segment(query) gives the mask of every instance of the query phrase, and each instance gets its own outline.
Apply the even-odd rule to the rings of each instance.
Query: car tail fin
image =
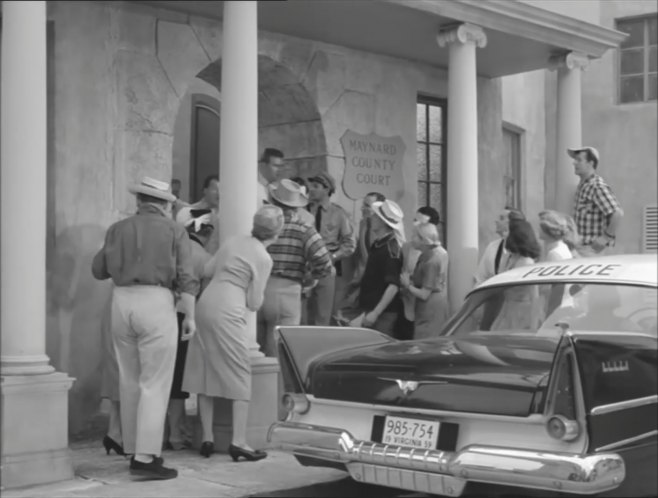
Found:
[[[291,326],[278,326],[277,331],[280,339],[278,345],[279,359],[286,392],[310,393],[308,378],[309,366],[318,359],[334,352],[365,346],[387,343],[395,340],[388,336],[372,329],[345,327]]]

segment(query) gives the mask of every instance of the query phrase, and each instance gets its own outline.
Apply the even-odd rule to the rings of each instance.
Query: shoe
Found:
[[[106,450],[106,454],[109,456],[110,450],[114,450],[117,455],[125,456],[124,448],[106,434],[101,442]]]
[[[178,474],[177,470],[172,468],[163,467],[163,459],[159,457],[154,457],[153,461],[146,463],[136,461],[133,456],[130,463],[130,474],[133,475],[149,479],[158,480],[164,480],[176,478]]]
[[[208,458],[213,452],[214,454],[214,443],[209,441],[204,441],[201,446],[200,450],[200,454],[205,457]]]
[[[228,452],[234,462],[238,461],[240,457],[244,458],[248,461],[257,461],[263,459],[267,457],[267,453],[263,450],[259,450],[251,451],[232,444],[228,447]]]

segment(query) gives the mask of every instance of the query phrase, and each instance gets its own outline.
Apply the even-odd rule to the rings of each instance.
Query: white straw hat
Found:
[[[371,207],[374,213],[390,227],[396,230],[401,230],[403,226],[402,222],[403,218],[403,212],[399,205],[393,201],[388,199],[381,202],[378,201],[373,203]]]
[[[135,184],[129,187],[129,191],[134,194],[139,194],[139,193],[160,199],[170,202],[174,202],[176,198],[171,192],[169,183],[160,181],[149,177],[144,177],[140,184]]]

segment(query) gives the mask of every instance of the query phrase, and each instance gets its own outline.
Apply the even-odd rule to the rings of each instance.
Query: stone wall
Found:
[[[107,225],[134,211],[134,199],[125,188],[145,174],[169,180],[173,173],[184,178],[186,155],[190,145],[185,123],[191,93],[200,92],[219,98],[217,67],[221,68],[221,23],[125,2],[49,2],[49,15],[54,24],[54,151],[51,165],[54,179],[48,271],[48,352],[55,367],[77,378],[70,395],[71,433],[80,433],[98,411],[101,361],[100,321],[110,291],[108,284],[95,281],[90,274],[91,259],[101,245]],[[339,140],[347,130],[390,137],[400,136],[404,142],[404,185],[397,200],[407,214],[409,228],[416,206],[416,100],[418,94],[447,98],[446,71],[406,61],[261,31],[259,35],[259,107],[270,110],[260,113],[260,147],[280,145],[296,171],[307,175],[325,167],[341,185],[345,157]],[[489,224],[489,213],[500,206],[500,200],[489,187],[501,174],[501,93],[499,80],[478,80],[480,180],[480,219]],[[340,188],[334,198],[359,222],[359,202],[348,199]]]

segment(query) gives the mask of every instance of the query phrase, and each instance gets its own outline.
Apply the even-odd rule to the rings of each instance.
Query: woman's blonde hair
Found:
[[[541,230],[550,237],[557,240],[563,240],[567,234],[569,229],[567,220],[565,215],[559,212],[552,210],[545,210],[539,213],[539,225]]]
[[[440,241],[437,226],[431,223],[420,223],[422,224],[415,225],[413,229],[414,233],[422,243],[428,245],[432,246],[436,246],[440,244]]]

